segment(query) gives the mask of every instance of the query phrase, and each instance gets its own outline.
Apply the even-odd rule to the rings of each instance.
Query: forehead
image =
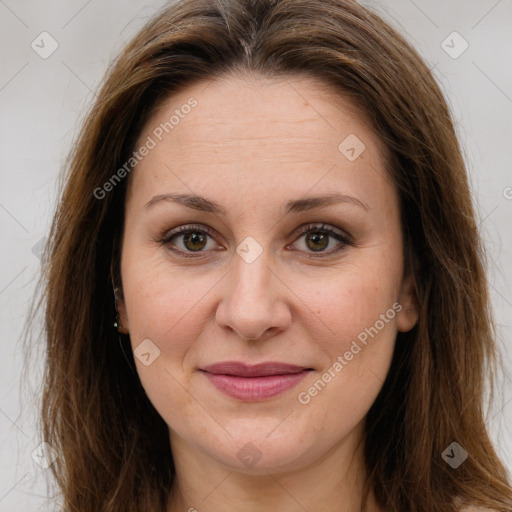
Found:
[[[190,188],[219,188],[225,192],[236,184],[238,192],[254,193],[280,189],[284,192],[294,185],[303,193],[321,181],[324,187],[342,186],[346,188],[365,185],[367,189],[387,181],[385,167],[386,149],[358,109],[331,87],[310,77],[296,76],[269,78],[232,75],[213,80],[197,83],[167,98],[147,121],[135,146],[140,148],[150,137],[156,145],[137,165],[130,179],[138,196],[157,193],[161,187],[184,188],[183,179]]]

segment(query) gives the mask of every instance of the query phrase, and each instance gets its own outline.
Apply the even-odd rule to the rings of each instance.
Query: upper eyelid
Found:
[[[203,232],[212,237],[217,234],[223,239],[225,238],[215,230],[204,225],[198,224],[188,224],[179,226],[167,232],[161,237],[164,241],[169,239],[177,235],[185,234],[188,231],[192,231]]]
[[[331,235],[337,235],[343,238],[348,239],[352,237],[346,231],[342,229],[327,223],[313,222],[315,223],[307,223],[300,226],[293,231],[294,234],[298,234],[302,235],[310,231],[316,230],[319,231],[327,231]]]

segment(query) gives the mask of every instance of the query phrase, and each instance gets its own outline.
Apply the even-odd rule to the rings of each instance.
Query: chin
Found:
[[[244,474],[261,475],[293,471],[312,463],[327,449],[322,439],[309,438],[295,425],[278,433],[279,427],[275,427],[280,423],[272,419],[272,428],[268,428],[269,424],[269,419],[260,418],[259,420],[252,420],[252,429],[244,422],[244,428],[235,431],[235,426],[231,424],[231,430],[227,429],[232,438],[227,433],[222,442],[215,440],[208,446],[203,446],[209,453],[212,458],[225,465],[229,470]]]

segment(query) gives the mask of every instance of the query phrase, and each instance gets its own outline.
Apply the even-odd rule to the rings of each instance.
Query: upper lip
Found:
[[[265,362],[253,365],[249,365],[242,362],[234,361],[226,361],[205,366],[201,368],[201,370],[214,374],[230,375],[244,377],[256,377],[287,374],[298,373],[305,370],[309,370],[312,368],[279,362]]]

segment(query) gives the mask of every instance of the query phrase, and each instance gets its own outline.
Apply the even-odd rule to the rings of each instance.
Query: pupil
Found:
[[[309,241],[313,241],[313,244],[320,244],[320,248],[309,247],[312,249],[316,251],[318,251],[324,249],[328,244],[328,238],[326,235],[319,233],[314,233],[309,235],[308,234],[307,240]]]

